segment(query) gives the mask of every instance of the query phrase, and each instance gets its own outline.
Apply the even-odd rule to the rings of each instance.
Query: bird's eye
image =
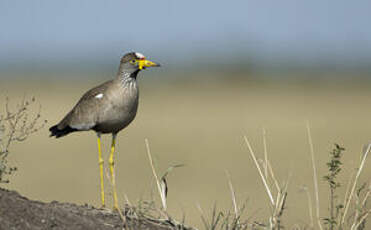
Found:
[[[133,64],[137,63],[136,62],[136,60],[131,60],[130,62]]]

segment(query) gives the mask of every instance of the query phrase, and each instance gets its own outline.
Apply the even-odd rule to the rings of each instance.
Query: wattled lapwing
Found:
[[[140,71],[148,67],[156,67],[160,65],[146,59],[144,55],[136,52],[131,52],[123,56],[121,60],[116,78],[106,82],[92,89],[85,93],[71,111],[56,125],[50,128],[50,136],[61,137],[73,132],[93,130],[97,133],[98,140],[101,192],[101,198],[102,206],[105,207],[103,172],[103,161],[101,149],[101,134],[112,133],[112,139],[110,155],[109,159],[110,177],[113,189],[114,209],[118,209],[118,203],[116,189],[114,167],[114,154],[116,137],[118,132],[130,124],[136,116],[138,105],[138,95],[137,76]]]

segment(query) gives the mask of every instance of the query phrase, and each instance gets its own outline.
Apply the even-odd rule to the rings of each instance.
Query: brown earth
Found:
[[[81,206],[69,203],[62,203],[55,201],[48,203],[30,200],[20,195],[16,192],[3,189],[0,188],[0,230],[68,230],[88,230],[92,229],[97,230],[135,229],[152,230],[191,229],[175,223],[171,220],[158,220],[150,218],[135,218],[126,216],[126,225],[118,213],[92,207],[88,205]]]

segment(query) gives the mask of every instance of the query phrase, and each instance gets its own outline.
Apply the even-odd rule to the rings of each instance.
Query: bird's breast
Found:
[[[102,109],[99,117],[98,118],[97,126],[100,130],[99,131],[103,133],[108,133],[117,132],[129,125],[134,119],[136,115],[138,107],[138,101],[139,93],[137,87],[133,87],[129,88],[124,88],[119,90],[112,94],[108,94],[106,100],[109,101],[109,105]]]

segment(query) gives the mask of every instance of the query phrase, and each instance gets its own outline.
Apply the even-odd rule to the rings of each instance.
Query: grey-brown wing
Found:
[[[108,81],[92,89],[85,93],[74,107],[65,117],[58,125],[58,129],[63,129],[68,126],[74,129],[81,130],[88,130],[94,127],[98,118],[104,100],[102,100],[103,96],[108,88],[112,85],[112,81]]]

